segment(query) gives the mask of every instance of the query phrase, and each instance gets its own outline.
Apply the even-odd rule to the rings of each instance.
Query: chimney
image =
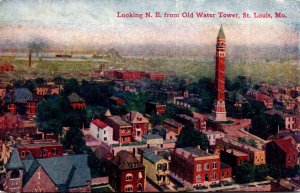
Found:
[[[15,101],[15,94],[13,88],[10,92],[11,98],[11,102],[14,103]]]
[[[208,153],[208,147],[206,150],[206,153]]]
[[[113,149],[112,151],[112,161],[114,158],[114,153],[115,153]]]
[[[133,148],[133,155],[135,158],[135,148]]]
[[[154,151],[154,153],[156,156],[158,152],[156,151]]]
[[[147,148],[150,148],[150,144],[147,144]]]
[[[29,67],[31,67],[31,60],[32,54],[30,50],[29,55]]]
[[[231,153],[233,156],[233,149],[231,149]]]
[[[143,164],[143,153],[142,151],[140,159],[140,163]]]
[[[200,145],[199,145],[197,145],[197,149],[199,149],[200,151],[201,147]]]

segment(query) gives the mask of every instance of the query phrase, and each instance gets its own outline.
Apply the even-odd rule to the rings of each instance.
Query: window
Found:
[[[206,170],[209,170],[209,163],[206,163],[204,166],[205,171]]]
[[[213,162],[212,167],[214,169],[218,168],[217,167],[217,163],[215,162]]]
[[[56,147],[55,149],[54,147],[52,151],[53,155],[56,155],[57,151]]]
[[[22,151],[21,153],[21,157],[24,158],[25,158],[26,154],[25,156],[25,151]]]
[[[290,161],[290,154],[288,157],[288,161]]]
[[[143,187],[141,183],[140,182],[137,186],[137,192],[142,192],[143,191]]]
[[[126,173],[125,180],[128,181],[132,181],[133,177],[134,176],[130,173],[128,173],[127,175]]]
[[[202,167],[202,164],[197,164],[196,169],[197,172],[201,171]]]
[[[157,165],[157,170],[161,170],[162,169],[162,165],[160,164]]]
[[[212,179],[215,180],[216,178],[216,173],[215,171],[212,175]]]
[[[99,132],[97,135],[97,138],[99,138]]]
[[[100,128],[98,128],[98,132],[100,132]]]
[[[47,150],[45,149],[43,149],[43,156],[46,156],[47,152]]]
[[[222,176],[223,178],[224,176],[224,172],[223,170],[221,174]]]
[[[106,134],[106,130],[104,130],[104,134]]]
[[[201,182],[201,175],[197,175],[196,178],[196,182]]]
[[[143,178],[143,176],[142,172],[139,172],[138,174],[138,178],[141,179]]]
[[[103,137],[105,138],[102,140],[107,141],[107,137]]]
[[[133,186],[131,185],[126,185],[125,188],[125,192],[133,192]]]
[[[40,157],[42,157],[42,150],[40,150]]]

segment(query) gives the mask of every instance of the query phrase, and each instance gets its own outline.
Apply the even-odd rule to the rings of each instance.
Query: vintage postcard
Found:
[[[295,192],[300,191],[300,39],[300,0],[122,0],[0,0],[0,192],[184,192]]]

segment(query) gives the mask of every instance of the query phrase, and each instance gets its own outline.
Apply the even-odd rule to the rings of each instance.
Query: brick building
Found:
[[[241,164],[246,162],[249,161],[249,155],[246,153],[239,151],[235,149],[226,149],[226,148],[220,151],[220,155],[221,161],[229,165],[233,168],[235,168],[237,166],[241,165]],[[234,169],[233,172],[235,172]]]
[[[149,122],[150,121],[146,118],[140,113],[136,111],[130,111],[129,113],[125,115],[124,119],[131,124],[132,128],[132,135],[135,140],[140,141],[142,136],[148,134]]]
[[[78,109],[84,109],[86,108],[86,104],[84,99],[83,99],[76,93],[72,93],[68,96],[71,106],[73,107],[71,108]]]
[[[108,166],[109,172],[109,182],[110,184],[116,191],[121,192],[143,192],[145,187],[145,182],[146,178],[145,173],[145,166],[140,163],[135,156],[135,151],[132,153],[123,150],[119,152],[118,152],[116,156],[115,156],[110,160],[108,164],[110,165]]]
[[[54,157],[57,156],[62,156],[63,154],[63,145],[57,142],[49,142],[45,141],[47,142],[34,142],[31,144],[20,144],[16,146],[19,153],[20,158],[23,160],[30,154],[32,154],[33,157],[37,159]]]
[[[273,165],[277,165],[286,168],[291,168],[295,166],[297,164],[298,152],[296,148],[293,144],[291,140],[292,139],[278,139],[267,143],[266,146],[266,155],[267,163]]]
[[[153,102],[147,102],[146,105],[145,110],[147,114],[151,115],[153,112],[158,115],[164,114],[166,111],[166,105]]]
[[[108,118],[107,116],[105,122],[110,126],[113,128],[113,140],[119,141],[119,143],[129,143],[133,141],[132,132],[132,127],[129,123],[124,120],[119,116],[109,116]]]
[[[175,135],[179,135],[184,127],[185,126],[181,123],[174,120],[174,119],[167,118],[163,120],[163,129],[164,127],[167,131],[169,130],[174,132],[175,133],[177,134]]]
[[[194,185],[205,185],[213,183],[218,183],[222,179],[230,179],[232,175],[231,172],[231,167],[225,164],[221,168],[220,155],[218,154],[210,154],[198,148],[186,147],[188,148],[177,148],[173,151],[171,151],[171,157],[170,170],[177,176],[182,178],[188,182]]]
[[[91,175],[90,170],[87,164],[87,155],[73,155],[53,157],[51,158],[35,159],[30,153],[25,160],[21,160],[17,149],[14,149],[10,158],[6,166],[7,172],[5,177],[5,181],[3,185],[5,191],[8,192],[90,192],[91,186]]]
[[[14,66],[10,64],[4,64],[0,65],[0,72],[4,72],[7,71],[5,72],[10,71],[14,71]]]
[[[60,94],[60,87],[55,85],[44,85],[42,86],[37,86],[35,90],[36,91],[36,95],[44,96],[47,95],[51,95],[58,94],[56,95]]]

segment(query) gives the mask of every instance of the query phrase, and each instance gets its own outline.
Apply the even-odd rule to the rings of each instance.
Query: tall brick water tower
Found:
[[[215,121],[227,121],[225,103],[225,66],[226,48],[225,35],[223,29],[221,24],[221,26],[217,37],[216,52],[216,59],[215,78],[216,98],[214,105],[213,112],[213,117]]]

